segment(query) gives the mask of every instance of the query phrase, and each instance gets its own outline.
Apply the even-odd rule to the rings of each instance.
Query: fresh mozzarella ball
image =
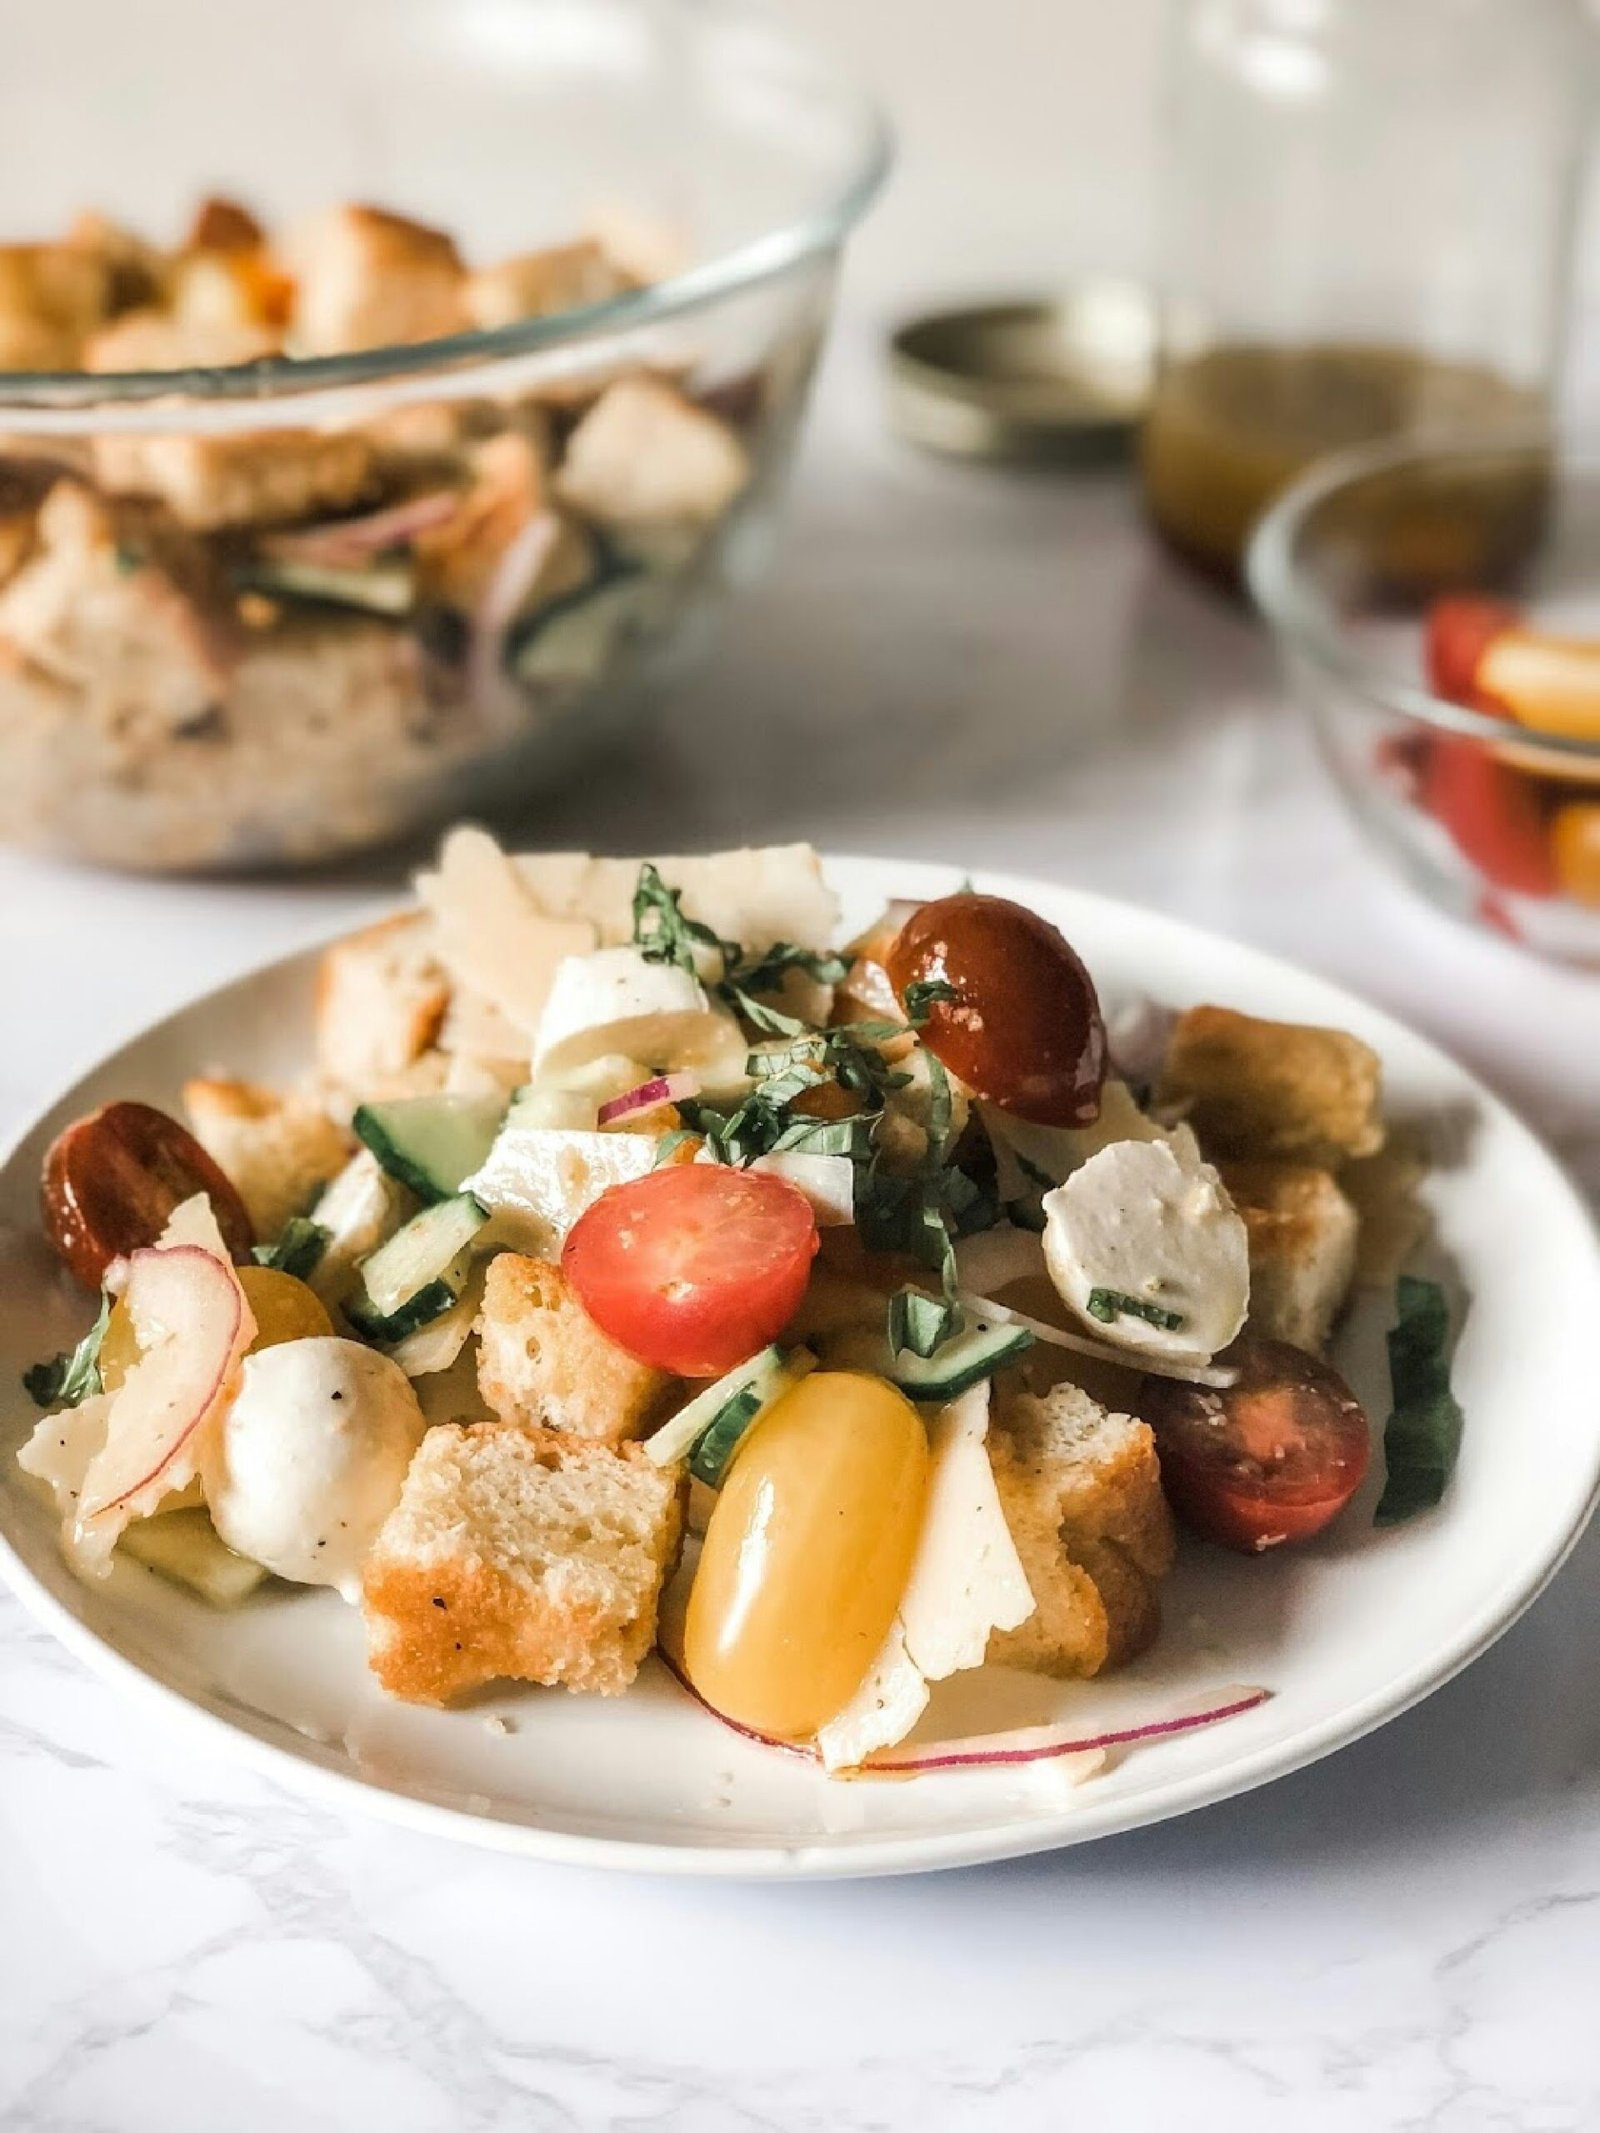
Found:
[[[398,1500],[409,1463],[424,1433],[425,1422],[409,1380],[393,1361],[349,1339],[319,1337],[288,1342],[249,1355],[202,1472],[205,1494],[215,1528],[227,1545],[292,1582],[333,1586],[352,1602],[359,1597],[360,1567],[381,1525]]]
[[[1207,1359],[1234,1339],[1244,1323],[1249,1295],[1247,1232],[1215,1169],[1201,1160],[1191,1134],[1182,1128],[1170,1141],[1123,1141],[1104,1148],[1043,1199],[1045,1259],[1053,1282],[1065,1302],[1098,1338],[1134,1352],[1195,1359]],[[1125,1307],[1128,1302],[1147,1308],[1149,1316]]]
[[[714,1063],[721,1072],[734,1051],[741,1071],[746,1044],[733,1018],[711,1004],[697,977],[673,965],[649,960],[637,947],[623,946],[565,958],[558,964],[536,1037],[532,1061],[535,1078],[562,1080],[603,1055],[620,1054],[661,1068]]]

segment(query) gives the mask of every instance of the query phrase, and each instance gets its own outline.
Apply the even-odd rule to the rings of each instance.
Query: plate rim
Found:
[[[542,1861],[662,1876],[750,1881],[853,1879],[953,1869],[1056,1851],[1174,1820],[1303,1770],[1413,1709],[1484,1655],[1542,1595],[1571,1555],[1600,1505],[1600,1432],[1591,1444],[1588,1488],[1552,1549],[1483,1604],[1431,1660],[1303,1727],[1290,1743],[1266,1743],[1172,1780],[1158,1791],[1098,1809],[1084,1793],[1060,1809],[947,1832],[911,1831],[841,1844],[813,1839],[721,1844],[709,1836],[683,1843],[575,1832],[449,1804],[264,1738],[246,1719],[207,1708],[110,1645],[33,1574],[0,1522],[0,1578],[31,1615],[94,1674],[226,1757],[243,1763],[270,1782],[340,1812],[359,1811],[419,1833]],[[1181,945],[1240,958],[1269,984],[1304,980],[1359,1007],[1381,1032],[1419,1048],[1427,1063],[1465,1081],[1485,1112],[1518,1135],[1580,1222],[1600,1292],[1600,1234],[1594,1213],[1546,1142],[1504,1099],[1432,1039],[1338,981],[1271,952],[1160,910],[1066,883],[981,867],[974,875],[979,888],[1037,907],[1041,899],[1069,898],[1107,924],[1155,924]],[[1,1172],[82,1081],[220,996],[302,963],[350,930],[343,926],[250,965],[145,1023],[93,1059],[0,1145]],[[823,870],[922,877],[931,895],[966,876],[949,862],[855,853],[822,853]],[[402,900],[375,915],[410,909],[413,901]]]

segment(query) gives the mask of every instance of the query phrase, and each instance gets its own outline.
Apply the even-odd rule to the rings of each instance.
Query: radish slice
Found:
[[[1269,1699],[1271,1692],[1259,1687],[1234,1686],[1211,1691],[1188,1707],[1136,1725],[1087,1734],[1064,1724],[1034,1726],[956,1740],[902,1745],[874,1752],[861,1767],[860,1775],[906,1775],[957,1769],[1022,1765],[1069,1756],[1094,1754],[1193,1731],[1254,1709]]]
[[[66,1541],[74,1565],[89,1576],[105,1575],[118,1536],[131,1520],[152,1514],[171,1493],[186,1486],[198,1470],[207,1435],[233,1389],[243,1356],[257,1330],[241,1287],[231,1270],[198,1244],[141,1250],[131,1255],[123,1301],[132,1318],[141,1353],[105,1409],[105,1441],[88,1464]]]
[[[700,1085],[697,1077],[690,1072],[680,1071],[652,1078],[599,1106],[598,1123],[602,1127],[622,1119],[675,1104],[698,1095]]]
[[[275,560],[316,564],[334,568],[358,566],[376,555],[401,546],[447,523],[456,513],[461,500],[456,491],[438,491],[410,499],[360,517],[326,523],[273,535],[262,542],[262,552]]]
[[[1201,1694],[1162,1716],[1133,1725],[1086,1732],[1064,1723],[877,1750],[854,1769],[837,1769],[831,1775],[852,1778],[915,1776],[966,1769],[1012,1767],[1079,1756],[1098,1759],[1114,1748],[1133,1746],[1194,1731],[1244,1713],[1268,1701],[1273,1692],[1260,1686],[1229,1686]],[[821,1757],[810,1743],[777,1740],[718,1712],[693,1686],[674,1652],[664,1642],[659,1648],[661,1658],[679,1684],[702,1709],[739,1737],[821,1765]]]

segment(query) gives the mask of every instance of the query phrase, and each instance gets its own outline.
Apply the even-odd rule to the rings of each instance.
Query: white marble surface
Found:
[[[0,2125],[27,2133],[473,2133],[493,2128],[827,2129],[827,2133],[1022,2133],[1080,2122],[1119,2133],[1173,2121],[1215,2133],[1581,2133],[1600,2122],[1600,2043],[1592,2003],[1600,1936],[1600,1534],[1500,1648],[1426,1706],[1326,1765],[1181,1823],[1037,1862],[908,1882],[793,1889],[673,1885],[541,1869],[315,1811],[180,1741],[96,1682],[0,1598]],[[715,663],[617,779],[530,825],[534,834],[614,845],[806,833],[827,844],[1011,866],[1141,899],[1298,956],[1413,1018],[1507,1091],[1599,1186],[1593,1062],[1600,1053],[1600,985],[1538,967],[1419,908],[1357,850],[1246,622],[1168,570],[1143,543],[1123,483],[967,473],[910,459],[880,437],[868,329],[857,323],[834,354],[781,567],[730,627]],[[297,885],[125,883],[0,858],[1,1137],[91,1055],[192,990],[364,910],[391,892],[380,868]]]

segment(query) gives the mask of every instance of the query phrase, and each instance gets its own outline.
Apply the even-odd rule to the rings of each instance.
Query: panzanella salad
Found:
[[[364,1612],[370,1668],[392,1695],[438,1705],[500,1679],[618,1694],[655,1649],[698,1702],[737,1731],[840,1771],[908,1774],[1051,1757],[1083,1775],[1107,1746],[1217,1720],[1266,1692],[1221,1688],[1112,1735],[1082,1723],[929,1742],[931,1686],[987,1664],[1082,1680],[1125,1665],[1157,1639],[1176,1530],[1256,1556],[1311,1537],[1345,1512],[1369,1468],[1369,1421],[1323,1350],[1357,1278],[1392,1280],[1415,1239],[1396,1212],[1416,1175],[1386,1147],[1376,1056],[1344,1032],[1264,1022],[1222,1006],[1104,1011],[1091,973],[1057,929],[1012,901],[970,890],[892,907],[847,944],[817,856],[805,846],[648,861],[507,853],[478,829],[454,831],[410,911],[338,942],[321,960],[305,1078],[292,1090],[196,1078],[181,1093],[188,1124],[140,1102],[113,1102],[58,1135],[43,1168],[44,1230],[98,1309],[78,1348],[27,1373],[45,1415],[19,1458],[53,1493],[67,1557],[88,1578],[126,1556],[230,1607],[271,1579],[332,1588]],[[1462,1419],[1448,1388],[1448,1312],[1433,1284],[1402,1279],[1385,1523],[1431,1508],[1447,1485]]]

